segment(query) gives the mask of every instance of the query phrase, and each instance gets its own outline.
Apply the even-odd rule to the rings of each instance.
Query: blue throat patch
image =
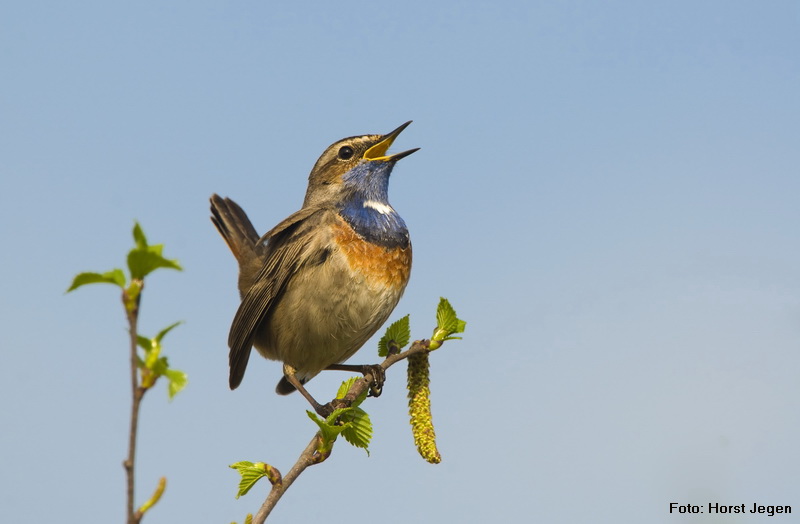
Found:
[[[409,236],[406,224],[388,202],[388,181],[394,163],[366,161],[361,163],[343,175],[342,179],[347,192],[339,207],[340,214],[359,236],[372,243],[389,248],[406,248],[409,244]]]

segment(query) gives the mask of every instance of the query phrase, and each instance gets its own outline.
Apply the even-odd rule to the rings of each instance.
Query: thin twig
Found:
[[[297,461],[287,474],[283,476],[281,481],[274,483],[266,499],[253,519],[251,524],[263,524],[274,507],[289,487],[304,470],[310,466],[324,461],[327,457],[322,455],[317,451],[321,437],[319,431],[303,451]],[[389,355],[380,365],[384,371],[398,362],[407,358],[411,355],[424,351],[428,351],[430,341],[426,339],[413,342],[409,349],[404,352]],[[368,389],[374,378],[370,372],[362,378],[356,380],[346,394],[343,399],[351,402]]]
[[[134,510],[135,486],[135,462],[140,404],[146,390],[139,385],[138,376],[137,331],[139,302],[140,294],[131,302],[127,290],[123,290],[123,300],[129,325],[130,341],[130,370],[132,394],[128,454],[126,459],[123,463],[126,472],[127,488],[127,502],[126,511],[128,524],[139,524],[142,515]]]

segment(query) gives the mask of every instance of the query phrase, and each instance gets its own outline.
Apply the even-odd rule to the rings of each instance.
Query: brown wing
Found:
[[[317,263],[324,258],[326,249],[325,242],[320,242],[319,232],[324,230],[325,224],[335,219],[335,211],[317,207],[303,209],[292,215],[262,237],[259,242],[267,241],[263,267],[251,287],[243,296],[242,301],[233,321],[229,335],[230,388],[235,389],[240,384],[244,375],[255,336],[260,324],[279,301],[289,281],[304,265]]]

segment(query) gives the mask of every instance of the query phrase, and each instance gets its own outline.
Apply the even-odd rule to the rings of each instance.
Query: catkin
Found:
[[[408,356],[408,391],[410,422],[415,443],[420,454],[427,462],[435,464],[441,462],[441,456],[436,446],[434,429],[431,416],[429,378],[429,352],[425,351]]]

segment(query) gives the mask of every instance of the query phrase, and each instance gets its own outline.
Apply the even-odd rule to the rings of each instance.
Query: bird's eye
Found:
[[[348,160],[353,157],[354,153],[354,150],[349,146],[343,146],[339,149],[338,153],[338,157],[343,160]]]

